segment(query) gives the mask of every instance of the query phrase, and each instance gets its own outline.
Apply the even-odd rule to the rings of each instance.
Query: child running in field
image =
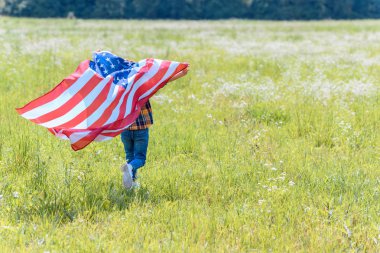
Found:
[[[149,128],[153,123],[153,118],[151,105],[148,99],[146,104],[141,108],[140,114],[134,123],[121,133],[121,140],[124,146],[126,157],[126,163],[122,165],[121,169],[123,173],[123,184],[126,189],[131,189],[134,187],[138,187],[138,183],[136,182],[137,174],[138,169],[145,165],[147,151],[149,139]],[[186,75],[190,67],[188,67],[171,78],[169,82],[173,81]]]

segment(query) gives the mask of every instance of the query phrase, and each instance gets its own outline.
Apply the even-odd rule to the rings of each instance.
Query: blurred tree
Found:
[[[189,15],[191,15],[191,6],[189,2],[190,1],[183,0],[162,0],[159,6],[159,13],[162,18],[180,19],[185,18]]]
[[[327,0],[293,0],[293,5],[287,5],[291,7],[289,8],[288,6],[288,15],[285,19],[291,19],[293,16],[293,19],[303,19],[307,20],[316,19],[320,19],[327,18],[328,16]]]
[[[62,5],[61,2],[57,1],[57,2],[49,0],[23,0],[19,6],[22,5],[20,9],[19,15],[22,16],[41,17],[45,18],[52,17],[64,17],[66,14]]]
[[[74,12],[75,17],[83,18],[87,18],[96,17],[94,14],[95,4],[95,0],[61,0],[62,6],[64,6],[64,16],[65,16],[70,12]]]
[[[6,2],[5,4],[5,0],[0,0],[0,14],[2,9],[3,11],[3,7],[4,9]]]
[[[279,3],[280,5],[280,0],[254,0],[251,5],[248,11],[248,16],[249,18],[262,19],[274,19],[272,20],[281,19],[283,15],[279,15],[278,11]]]
[[[355,0],[353,4],[353,8],[354,18],[379,18],[380,14],[380,0]]]
[[[235,18],[242,17],[246,6],[244,2],[242,1],[219,0],[208,0],[204,5],[204,9],[206,10],[204,13],[203,17],[209,19]]]
[[[380,0],[106,0],[62,0],[58,1],[48,0],[0,0],[0,13],[8,15],[20,16],[43,17],[66,17],[68,12],[73,12],[77,18],[146,18],[155,19],[159,18],[170,19],[212,19],[235,18],[272,19],[274,20],[309,19],[320,19],[329,18],[338,19],[361,18],[380,18]]]
[[[95,0],[95,5],[93,15],[93,17],[104,18],[112,19],[119,18],[124,18],[125,16],[124,12],[125,8],[125,1],[119,0],[106,0],[108,1],[100,0]]]
[[[133,0],[132,3],[132,5],[135,11],[135,15],[136,17],[145,18],[158,18],[160,17],[159,12],[159,8],[160,0]]]
[[[331,17],[335,19],[343,19],[352,18],[354,17],[353,8],[353,1],[355,0],[341,0],[337,1],[333,0],[328,0],[327,5],[329,6],[331,13]]]
[[[367,17],[374,18],[380,18],[380,0],[373,0],[369,2],[368,11],[368,16],[363,16],[363,18],[369,18]]]
[[[137,18],[135,9],[133,5],[133,0],[124,0],[124,18]]]
[[[23,11],[28,7],[28,1],[24,0],[3,0],[0,6],[0,13],[10,15],[19,16],[23,15]]]

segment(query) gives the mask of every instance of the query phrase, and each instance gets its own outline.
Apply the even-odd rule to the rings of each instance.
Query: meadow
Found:
[[[23,19],[0,17],[0,248],[2,252],[380,252],[380,21],[267,22],[235,20],[213,21],[113,21],[105,20]],[[100,48],[136,61],[148,57],[190,62],[191,70],[187,76],[167,85],[151,99],[155,123],[151,129],[147,163],[139,172],[140,188],[129,192],[123,189],[119,167],[125,162],[121,139],[92,144],[78,152],[72,151],[68,142],[59,140],[43,128],[20,117],[14,110],[48,91],[74,71],[82,60],[91,58],[92,52]]]

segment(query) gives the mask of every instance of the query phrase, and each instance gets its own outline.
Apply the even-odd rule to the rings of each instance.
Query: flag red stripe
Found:
[[[187,68],[188,64],[184,64],[180,63],[172,74],[173,75],[171,75],[154,89],[150,94],[148,97],[148,99],[154,95],[157,91],[167,84],[170,79],[176,74],[180,72],[186,68]],[[154,83],[149,86],[154,87]],[[169,64],[170,66],[170,61]],[[143,95],[142,93],[141,95]]]
[[[72,149],[76,151],[82,149],[92,142],[101,132],[103,130],[100,128],[98,129],[92,130],[91,132],[82,138],[75,142],[71,144]],[[73,133],[68,130],[65,130],[63,131],[66,136],[69,136]]]
[[[134,84],[146,73],[152,68],[153,64],[153,60],[151,59],[147,59],[146,61],[146,65],[140,69],[141,70],[137,73],[132,85],[131,89],[130,89],[124,98],[124,99],[120,107],[119,115],[118,116],[116,120],[119,120],[123,118],[125,114],[127,100],[130,93],[133,88]]]
[[[116,132],[105,133],[101,133],[102,135],[110,137],[114,137],[118,135],[125,130],[123,129],[124,130],[120,130]]]
[[[139,98],[146,92],[155,84],[161,80],[164,76],[168,70],[169,65],[170,67],[170,62],[166,61],[163,61],[158,70],[156,74],[148,80],[142,85],[137,89],[132,99],[131,110],[132,113],[135,109],[137,104],[138,106],[138,111],[139,113],[140,109],[145,103],[138,103]],[[114,129],[124,128],[131,123],[128,122],[128,121],[122,121],[120,125],[113,125],[109,128]],[[154,94],[153,92],[152,95]]]
[[[106,123],[110,116],[111,116],[112,112],[119,102],[120,99],[123,94],[124,88],[118,85],[117,87],[118,89],[117,94],[113,101],[111,103],[105,110],[101,117],[90,126],[89,127],[90,129],[94,128],[101,127]]]
[[[105,134],[101,132],[108,129],[110,129],[106,126],[94,130],[92,131],[84,137],[77,141],[71,144],[72,149],[76,151],[82,149],[88,145],[101,133],[105,135]],[[128,125],[132,124],[137,117],[140,112],[141,111],[138,110],[134,111],[130,114],[123,120],[126,122],[130,122],[126,125]],[[63,133],[64,134],[69,138],[73,133],[82,131],[84,130],[64,130]],[[121,130],[115,133],[106,133],[112,136],[116,136],[121,133],[124,129],[119,129]]]
[[[135,99],[137,99],[140,97],[157,83],[163,78],[169,69],[171,62],[167,61],[162,61],[161,65],[160,65],[158,70],[156,74],[150,79],[143,84],[135,93],[134,100],[133,104],[135,104]]]
[[[16,109],[19,114],[24,114],[24,113],[49,102],[50,102],[58,97],[66,90],[74,84],[84,72],[88,69],[90,60],[86,60],[81,63],[73,74],[63,80],[54,88],[50,91],[44,95],[30,102],[24,106]]]
[[[155,91],[150,94],[150,95],[139,101],[138,100],[139,108],[147,102],[149,98],[153,96],[157,90],[161,88],[166,85],[169,80],[176,74],[178,73],[184,69],[189,65],[186,64],[179,64],[179,65],[174,72],[155,89]],[[130,124],[132,124],[126,119],[129,117],[125,118],[121,117],[113,123],[111,123],[107,129],[121,129],[126,127]],[[136,99],[136,97],[133,98]],[[132,108],[134,108],[133,105]]]
[[[96,75],[94,75],[79,91],[70,98],[67,102],[56,109],[48,113],[34,119],[29,119],[33,122],[38,123],[44,123],[55,119],[60,117],[64,115],[68,112],[79,103],[95,88],[98,83],[102,81],[102,78]]]
[[[170,62],[164,61],[159,67],[159,68],[156,74],[144,83],[136,90],[134,95],[132,99],[132,105],[131,103],[132,112],[136,106],[138,100],[140,96],[150,89],[150,86],[154,85],[156,82],[160,81],[165,74],[167,70],[168,66],[170,66]],[[119,116],[116,121],[118,121],[124,118],[126,107],[126,103],[128,99],[127,95],[124,99],[119,115]],[[111,129],[115,129],[113,127],[116,127],[116,129],[127,127],[125,126],[127,125],[123,124],[120,126],[112,126]],[[144,75],[148,73],[148,71],[144,71]],[[152,63],[153,59],[150,59],[150,63]],[[153,66],[153,64],[151,65],[149,69]],[[141,108],[142,104],[138,107]],[[129,124],[131,123],[126,123]]]
[[[95,112],[99,107],[107,98],[107,96],[112,85],[113,78],[110,79],[110,80],[105,86],[98,96],[89,107],[88,107],[76,116],[73,119],[58,126],[54,127],[55,129],[66,128],[64,129],[72,128],[76,126],[87,118]]]

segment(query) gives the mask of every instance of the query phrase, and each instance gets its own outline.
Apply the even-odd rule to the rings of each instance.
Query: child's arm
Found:
[[[189,65],[188,67],[175,75],[167,82],[170,82],[176,80],[186,75],[189,70]]]

